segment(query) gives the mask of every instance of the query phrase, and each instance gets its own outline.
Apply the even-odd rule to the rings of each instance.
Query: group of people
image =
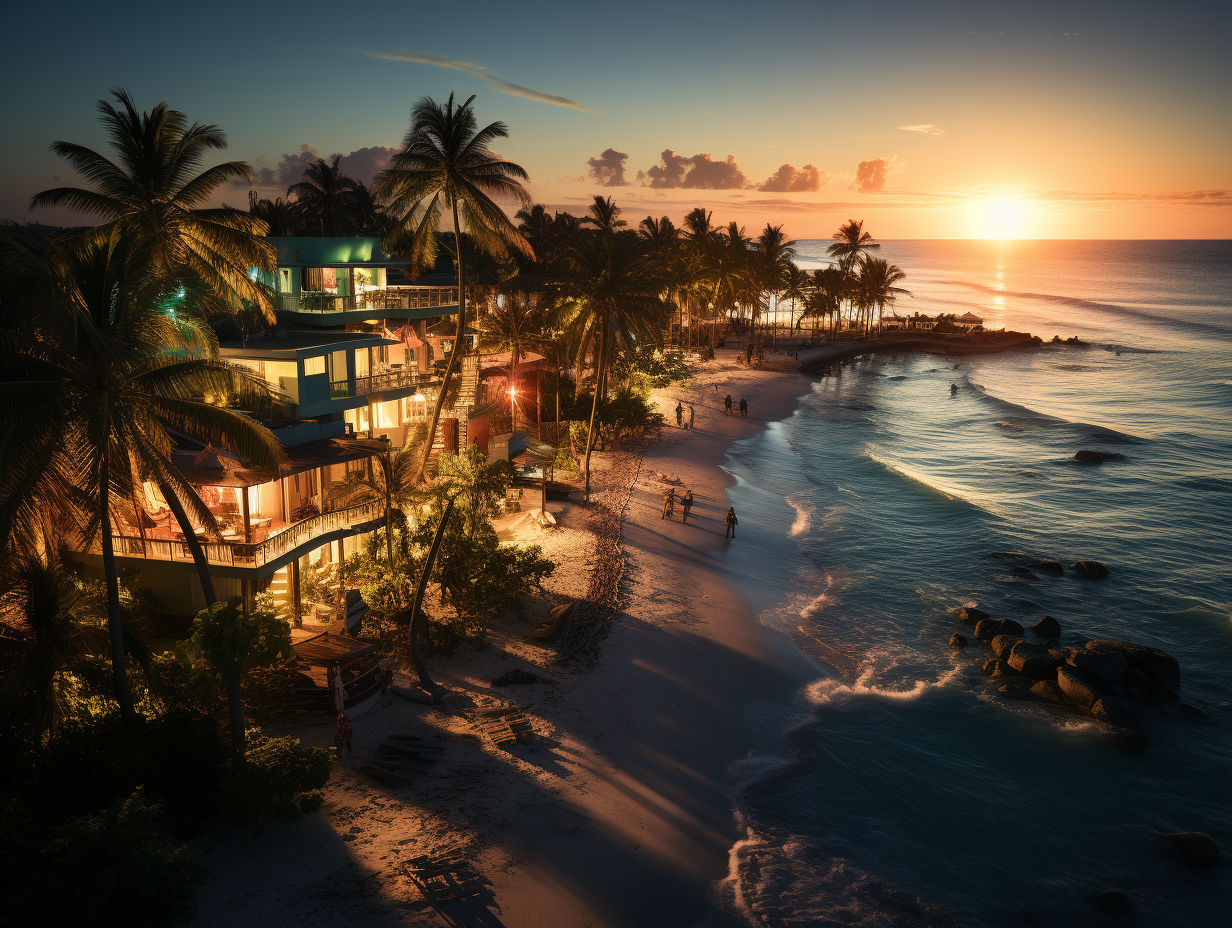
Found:
[[[664,495],[661,519],[673,519],[677,498],[676,492],[674,488],[667,491]],[[686,524],[693,504],[693,495],[691,489],[686,488],[684,493],[679,499],[682,510],[682,522]],[[733,507],[729,507],[725,517],[726,532],[724,538],[734,538],[735,528],[738,523]]]
[[[684,405],[679,399],[675,410],[677,423],[677,426],[689,430],[693,430],[695,414],[693,404]],[[686,407],[687,409],[687,422],[686,419]]]
[[[732,397],[729,393],[725,398],[724,404],[726,415],[733,415],[733,401]],[[748,404],[746,398],[741,397],[739,401],[739,414],[743,417],[747,417],[748,411]]]

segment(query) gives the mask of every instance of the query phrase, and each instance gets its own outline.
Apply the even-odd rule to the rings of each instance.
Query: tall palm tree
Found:
[[[41,240],[41,249],[8,239],[5,264],[18,272],[0,304],[0,403],[7,429],[0,460],[0,548],[7,544],[15,528],[37,523],[41,506],[66,494],[83,516],[82,536],[99,539],[105,577],[115,693],[125,719],[131,722],[134,712],[126,681],[117,566],[113,543],[113,512],[130,508],[143,481],[159,486],[192,551],[207,599],[215,599],[205,556],[196,540],[195,522],[217,532],[213,515],[172,461],[173,430],[231,450],[256,466],[275,466],[282,458],[281,447],[270,431],[239,412],[206,401],[206,397],[231,397],[245,408],[268,389],[249,372],[217,358],[211,331],[187,315],[164,311],[164,276],[132,256],[122,239],[88,240],[68,236],[65,240]]]
[[[251,303],[273,320],[273,298],[269,289],[249,276],[253,267],[272,275],[276,262],[276,249],[263,238],[268,228],[261,219],[242,210],[204,207],[219,189],[236,182],[251,183],[254,178],[246,162],[229,161],[200,170],[208,151],[226,148],[226,135],[217,125],[188,124],[186,116],[162,102],[147,113],[138,112],[127,90],[110,91],[118,107],[103,99],[97,103],[101,121],[117,152],[114,160],[80,145],[57,140],[50,148],[93,185],[91,189],[62,187],[42,191],[32,198],[31,208],[62,206],[104,221],[79,235],[93,245],[118,235],[126,239],[128,255],[170,282],[198,281],[225,309],[234,312]]]
[[[833,341],[840,304],[845,294],[845,276],[841,268],[834,265],[812,271],[812,304],[809,310],[824,320],[827,315],[831,318],[829,341]]]
[[[723,234],[712,234],[703,239],[690,239],[697,251],[700,277],[708,288],[708,302],[711,306],[712,329],[711,344],[713,348],[718,314],[724,312],[731,313],[743,288],[749,283],[751,276],[748,247],[748,242],[737,225],[733,222]]]
[[[680,233],[667,215],[657,219],[648,215],[639,225],[638,232],[648,243],[653,251],[662,254],[674,252],[679,244]]]
[[[911,295],[910,291],[896,285],[906,279],[906,274],[899,267],[879,258],[867,258],[863,263],[860,278],[867,303],[878,310],[878,325],[880,329],[881,316],[887,306],[892,306],[900,295]]]
[[[329,161],[319,159],[305,170],[302,180],[288,188],[287,197],[293,196],[300,208],[307,223],[317,225],[321,236],[336,236],[343,235],[350,231],[355,210],[357,182],[343,173],[340,167],[340,155],[336,155]]]
[[[302,227],[303,220],[301,206],[298,202],[278,197],[273,200],[259,198],[254,190],[249,193],[249,211],[251,215],[265,223],[267,228],[267,234],[272,237],[281,237],[298,235]]]
[[[795,312],[797,301],[802,301],[806,299],[810,285],[810,279],[808,274],[791,261],[781,282],[780,299],[790,300],[791,306],[792,330],[797,326]]]
[[[595,195],[589,209],[590,215],[579,220],[582,224],[592,226],[597,231],[603,234],[613,234],[617,231],[626,227],[627,222],[619,218],[622,211],[612,197],[603,197]]]
[[[483,317],[478,326],[491,347],[498,351],[510,350],[510,381],[509,396],[513,432],[517,432],[517,369],[520,361],[537,341],[542,328],[540,318],[535,306],[523,290],[504,294],[495,311]]]
[[[847,280],[849,297],[855,295],[860,291],[856,282],[857,268],[867,256],[869,251],[880,249],[880,244],[875,242],[871,234],[863,231],[863,221],[849,220],[831,235],[832,242],[827,249],[827,253],[836,259]],[[848,298],[849,309],[857,309],[852,298]]]
[[[762,295],[773,300],[780,291],[790,268],[794,266],[792,262],[795,242],[786,240],[782,225],[773,226],[768,223],[755,244],[754,269],[761,292],[757,301],[760,306]],[[772,339],[777,345],[777,324],[772,331]],[[769,305],[767,301],[767,313]]]
[[[663,284],[644,242],[631,232],[609,235],[590,235],[580,240],[570,257],[568,268],[555,285],[549,297],[559,323],[576,347],[579,368],[588,354],[592,357],[595,371],[595,385],[583,464],[585,496],[589,500],[590,480],[590,459],[595,440],[597,413],[601,401],[613,347],[634,350],[638,343],[656,343],[661,332],[661,319],[666,307],[662,299]]]
[[[376,178],[373,187],[376,196],[386,202],[396,224],[391,234],[409,254],[414,268],[421,269],[435,264],[442,209],[451,210],[455,235],[453,239],[458,288],[458,336],[454,341],[430,419],[418,477],[426,468],[443,404],[458,368],[466,333],[466,302],[465,275],[460,233],[464,230],[481,250],[502,258],[512,250],[534,261],[534,250],[492,197],[508,198],[529,207],[531,199],[522,182],[529,177],[522,167],[499,156],[488,147],[493,141],[508,137],[508,126],[497,121],[480,130],[471,105],[474,95],[458,106],[452,92],[446,104],[442,105],[425,96],[411,110],[411,124],[400,151],[392,157],[390,167]]]
[[[703,208],[699,207],[689,212],[683,219],[683,228],[687,236],[695,241],[701,241],[710,237],[714,229],[711,223],[712,213]]]

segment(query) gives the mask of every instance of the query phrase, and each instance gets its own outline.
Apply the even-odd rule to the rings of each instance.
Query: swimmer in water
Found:
[[[956,395],[958,391],[958,386],[955,384],[951,384],[950,388],[951,392],[951,395]]]

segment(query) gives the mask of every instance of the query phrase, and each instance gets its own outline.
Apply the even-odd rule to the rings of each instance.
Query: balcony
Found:
[[[224,540],[218,542],[202,540],[201,544],[209,564],[213,566],[258,569],[293,554],[302,554],[314,547],[313,541],[335,540],[339,536],[373,529],[384,521],[384,501],[372,501],[365,503],[312,516],[296,522],[258,542],[250,543]],[[147,533],[144,537],[129,535],[112,535],[115,556],[193,564],[193,558],[188,545],[181,539],[161,537],[154,533]],[[89,553],[101,554],[101,548],[96,541]]]
[[[297,297],[291,294],[281,294],[280,307],[283,311],[325,315],[352,312],[368,311],[378,313],[390,311],[423,309],[458,306],[458,291],[456,287],[397,287],[367,290],[359,294],[341,296],[325,292],[304,291]],[[478,288],[467,287],[468,302],[478,299]]]
[[[355,381],[355,396],[365,396],[405,388],[417,388],[433,382],[433,377],[429,375],[421,375],[415,368],[402,368],[378,372],[369,375],[357,377]]]

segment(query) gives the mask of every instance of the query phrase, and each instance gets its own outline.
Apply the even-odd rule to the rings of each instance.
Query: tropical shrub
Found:
[[[227,766],[221,785],[221,816],[225,821],[248,824],[270,818],[282,821],[293,821],[320,804],[319,792],[328,781],[334,758],[333,749],[304,745],[295,737],[265,737],[255,729],[249,733],[245,760],[242,764],[233,759]]]
[[[72,928],[86,925],[107,928],[163,928],[183,922],[194,913],[196,891],[202,873],[185,846],[167,837],[162,831],[158,804],[149,800],[139,788],[129,796],[114,801],[100,813],[71,818],[55,826],[29,818],[15,804],[5,809],[0,837],[0,897],[4,898],[4,918],[9,924]]]

